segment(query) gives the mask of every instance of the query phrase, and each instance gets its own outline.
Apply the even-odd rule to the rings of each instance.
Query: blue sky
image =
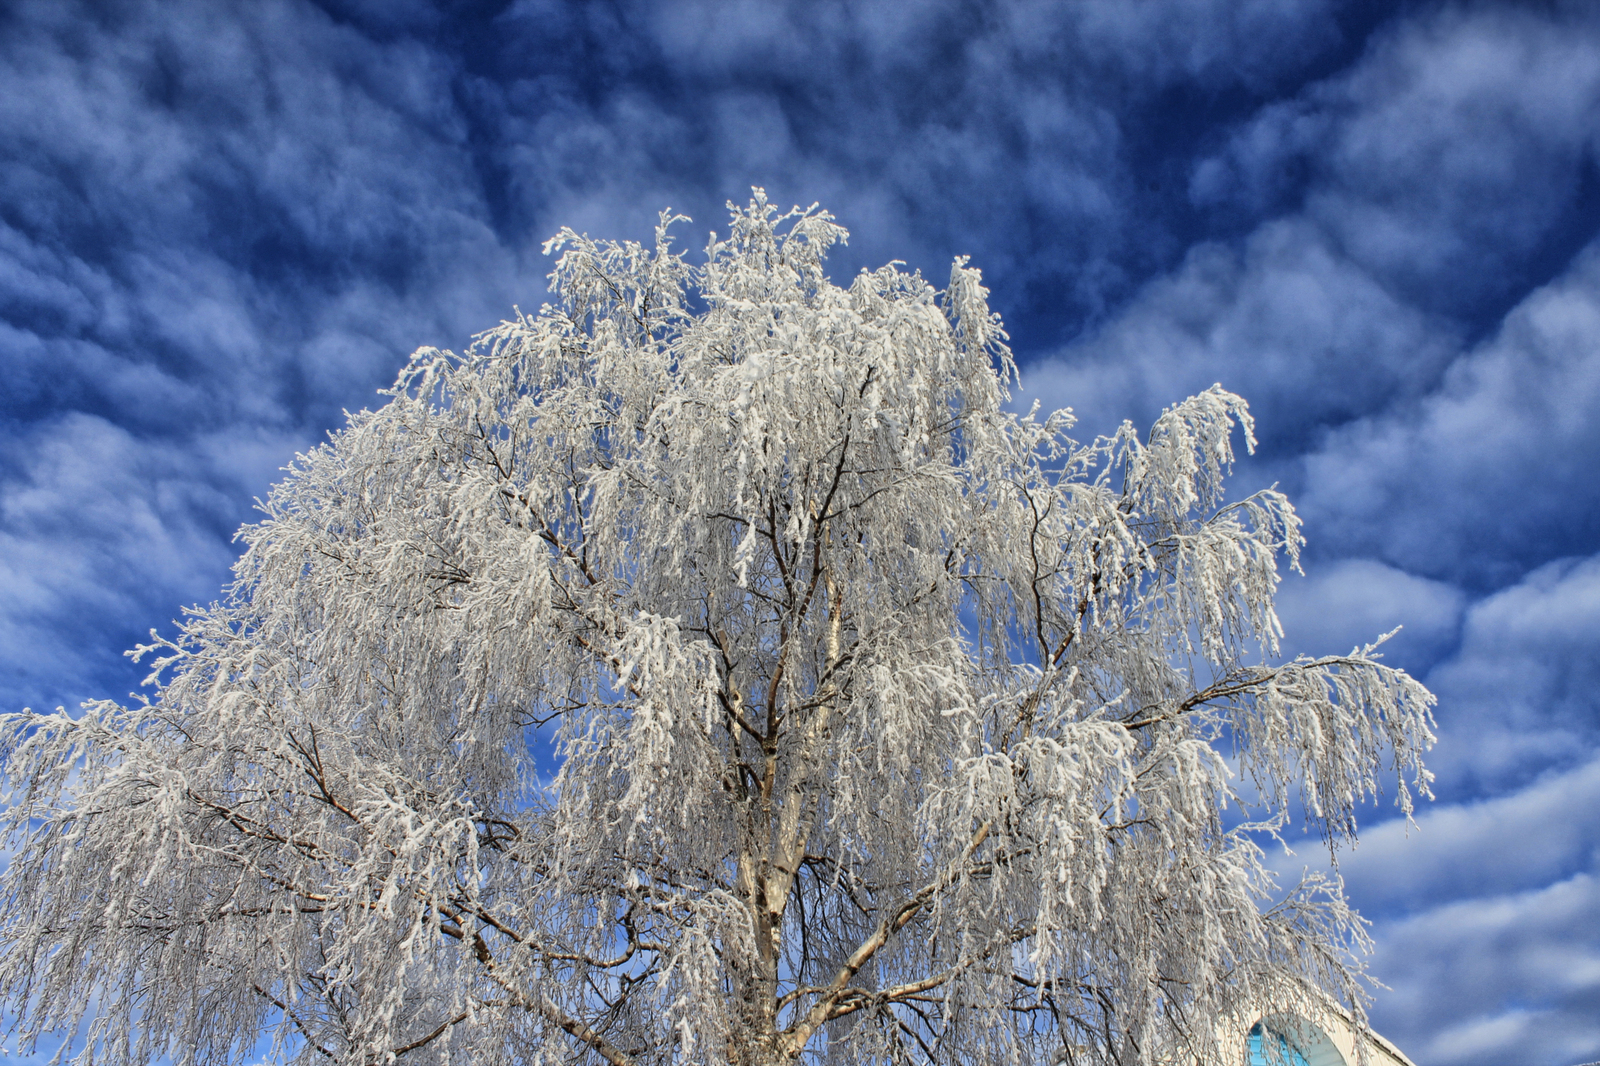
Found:
[[[1342,868],[1376,935],[1377,1024],[1422,1066],[1560,1066],[1600,1058],[1600,67],[1600,7],[1583,3],[1336,3],[1331,0],[1166,0],[627,3],[224,0],[0,5],[0,707],[50,707],[128,691],[139,678],[119,653],[190,603],[215,597],[235,552],[229,537],[286,461],[375,397],[416,346],[450,346],[544,296],[542,241],[564,224],[597,236],[644,237],[666,205],[692,215],[691,246],[757,183],[781,203],[822,201],[853,233],[833,275],[898,258],[942,278],[953,255],[972,255],[1012,333],[1028,395],[1076,409],[1091,433],[1220,381],[1250,399],[1263,444],[1235,485],[1282,483],[1307,521],[1307,576],[1286,581],[1281,606],[1293,648],[1337,652],[1403,622],[1391,656],[1439,693],[1438,797],[1409,836],[1379,807]]]

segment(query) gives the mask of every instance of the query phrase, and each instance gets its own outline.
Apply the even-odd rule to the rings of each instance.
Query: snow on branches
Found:
[[[894,264],[833,286],[822,264],[845,230],[816,208],[778,213],[759,192],[696,266],[671,249],[665,212],[651,248],[563,232],[551,241],[553,304],[484,333],[462,354],[420,349],[376,412],[361,412],[271,491],[224,597],[136,654],[154,660],[148,701],[5,719],[9,864],[0,929],[0,990],[25,1038],[76,1024],[95,1062],[244,1062],[264,1034],[296,1061],[665,1062],[1231,1062],[1242,1053],[1226,1035],[1273,1005],[1343,1002],[1360,1016],[1362,927],[1334,880],[1275,887],[1260,850],[1297,803],[1334,845],[1354,836],[1356,808],[1394,772],[1402,808],[1427,788],[1432,696],[1373,652],[1279,662],[1273,601],[1280,555],[1296,560],[1300,522],[1275,490],[1223,504],[1235,430],[1252,442],[1245,401],[1216,387],[1170,408],[1149,431],[1075,443],[1069,413],[1014,415],[1004,407],[1016,369],[978,273],[958,259],[943,293]]]

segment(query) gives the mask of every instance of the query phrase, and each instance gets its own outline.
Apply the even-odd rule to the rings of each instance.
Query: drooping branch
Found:
[[[810,1009],[786,1031],[786,1046],[791,1054],[798,1054],[818,1028],[832,1017],[841,998],[845,996],[854,977],[930,900],[961,877],[968,862],[990,834],[992,823],[986,822],[980,826],[957,859],[951,862],[939,876],[886,912],[872,932],[850,955]]]

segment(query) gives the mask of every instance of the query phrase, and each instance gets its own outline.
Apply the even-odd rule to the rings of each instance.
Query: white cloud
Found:
[[[1524,789],[1473,803],[1424,805],[1411,828],[1400,818],[1363,830],[1359,847],[1340,860],[1341,871],[1357,903],[1372,914],[1416,913],[1449,902],[1537,890],[1592,867],[1600,850],[1600,820],[1591,815],[1600,809],[1600,756],[1573,769],[1541,778]]]
[[[1303,443],[1318,427],[1382,408],[1429,385],[1455,351],[1449,330],[1398,300],[1329,245],[1318,230],[1302,221],[1284,220],[1261,226],[1238,251],[1214,242],[1195,246],[1177,271],[1150,284],[1096,336],[1027,369],[1024,385],[1049,406],[1072,406],[1087,418],[1086,425],[1101,432],[1126,416],[1145,423],[1165,405],[1219,381],[1250,400],[1262,440]]]
[[[1401,626],[1401,632],[1383,646],[1382,652],[1390,663],[1414,670],[1431,665],[1438,655],[1455,645],[1466,597],[1459,589],[1444,583],[1422,578],[1369,559],[1325,560],[1308,564],[1306,576],[1285,574],[1277,600],[1278,613],[1286,631],[1285,651],[1312,654],[1342,653]]]
[[[953,41],[977,49],[999,48],[1020,57],[1067,61],[1116,73],[1144,91],[1177,81],[1256,84],[1338,41],[1338,32],[1328,0],[1217,0],[1128,4],[1099,0],[1064,5],[1033,0],[1021,0],[991,5],[976,19],[949,0],[885,0],[868,3],[808,3],[712,2],[648,6],[645,16],[665,51],[690,69],[725,72],[756,68],[800,75],[840,64],[858,54],[879,69],[925,63]]]
[[[1600,21],[1572,6],[1563,15],[1530,6],[1445,6],[1421,17],[1394,20],[1352,70],[1309,89],[1298,100],[1275,102],[1235,133],[1225,151],[1195,165],[1190,194],[1200,204],[1235,202],[1256,211],[1269,209],[1303,187],[1305,213],[1330,234],[1345,254],[1388,284],[1422,296],[1426,304],[1465,313],[1475,302],[1513,292],[1519,271],[1576,193],[1580,168],[1593,152],[1600,121]]]
[[[1417,404],[1404,404],[1336,431],[1321,449],[1308,456],[1302,510],[1318,536],[1330,536],[1347,551],[1373,554],[1409,570],[1491,586],[1516,575],[1517,562],[1580,551],[1600,530],[1600,480],[1594,477],[1593,458],[1600,451],[1600,248],[1587,250],[1565,275],[1531,294],[1507,317],[1498,334],[1452,364],[1439,388]]]
[[[1132,170],[1123,124],[1162,87],[1189,83],[1209,89],[1262,85],[1331,46],[1338,35],[1326,0],[1253,0],[1247,3],[1056,4],[1020,2],[991,5],[979,15],[949,0],[902,3],[693,3],[609,6],[579,15],[542,1],[522,0],[502,18],[509,25],[607,42],[595,61],[609,71],[617,56],[633,57],[650,76],[600,91],[567,74],[537,71],[505,90],[505,116],[515,145],[506,151],[521,206],[544,230],[559,225],[633,235],[654,218],[645,212],[668,203],[696,217],[695,236],[722,223],[721,202],[762,184],[777,201],[821,202],[852,230],[852,245],[834,258],[844,273],[896,257],[941,276],[953,254],[970,254],[993,281],[1001,304],[1049,303],[1068,319],[1103,309],[1108,292],[1126,287],[1129,270],[1147,270],[1149,221],[1134,204],[1148,177]]]
[[[1373,963],[1373,974],[1392,988],[1382,995],[1372,1015],[1376,1026],[1420,1062],[1466,1066],[1582,1061],[1600,1051],[1600,868],[1593,868],[1548,886],[1522,893],[1455,902],[1400,921],[1379,924],[1374,931],[1380,946]]]
[[[1504,584],[1546,559],[1590,550],[1600,531],[1600,485],[1589,459],[1600,446],[1600,246],[1577,255],[1555,279],[1527,294],[1487,340],[1462,350],[1465,323],[1423,309],[1481,307],[1486,286],[1514,287],[1573,195],[1600,121],[1600,21],[1477,6],[1395,21],[1354,68],[1288,101],[1271,104],[1236,134],[1229,149],[1195,170],[1192,192],[1202,199],[1229,195],[1264,211],[1292,184],[1295,164],[1305,168],[1303,209],[1262,223],[1237,246],[1214,242],[1194,245],[1178,269],[1150,283],[1092,335],[1028,369],[1027,389],[1051,406],[1073,405],[1091,433],[1128,417],[1145,424],[1163,405],[1219,381],[1250,399],[1276,475],[1295,492],[1315,552],[1368,558],[1482,591]],[[1308,451],[1303,468],[1287,468],[1284,455]],[[1438,299],[1416,290],[1436,283],[1451,292]]]
[[[1533,9],[1455,10],[1402,24],[1344,88],[1355,113],[1338,131],[1325,165],[1331,187],[1314,195],[1309,209],[1343,240],[1354,256],[1389,277],[1435,277],[1444,269],[1457,278],[1465,267],[1503,263],[1539,240],[1575,184],[1576,170],[1600,122],[1600,26],[1592,19],[1556,20]]]
[[[1473,803],[1423,805],[1413,827],[1400,818],[1363,830],[1359,848],[1340,856],[1340,869],[1353,902],[1371,920],[1376,947],[1369,971],[1389,988],[1376,990],[1373,1024],[1417,1062],[1435,1066],[1496,1066],[1580,1062],[1600,1051],[1600,819],[1600,757],[1564,772],[1547,775],[1521,790]],[[1308,859],[1320,864],[1317,841],[1307,840],[1300,856],[1280,856],[1276,863],[1286,874]]]
[[[95,691],[84,688],[98,680],[125,681],[134,674],[121,666],[121,651],[153,625],[166,629],[183,604],[216,598],[234,555],[227,538],[246,514],[247,503],[299,441],[245,430],[178,443],[143,440],[94,416],[72,414],[35,425],[16,445],[20,469],[0,481],[0,679],[0,707],[13,711],[23,705],[50,707],[95,696],[121,696],[123,690]]]
[[[1241,82],[1259,87],[1286,68],[1337,42],[1339,34],[1333,19],[1333,5],[1322,0],[1205,0],[1201,2],[1132,4],[1110,0],[1064,5],[1018,4],[1029,16],[1014,20],[1023,31],[1048,8],[1070,20],[1091,54],[1114,53],[1121,65],[1147,84],[1162,84],[1183,78],[1205,83]]]
[[[1552,767],[1571,766],[1600,744],[1600,555],[1585,559],[1557,561],[1535,570],[1522,581],[1472,606],[1465,619],[1461,649],[1428,676],[1427,682],[1439,696],[1440,743],[1432,760],[1444,786],[1468,794],[1523,782]]]
[[[221,7],[126,5],[105,26],[74,5],[32,3],[15,16],[0,47],[0,192],[15,210],[0,233],[0,301],[13,328],[38,334],[33,374],[56,380],[38,389],[59,399],[64,386],[95,395],[120,417],[217,423],[228,417],[323,424],[353,397],[389,381],[406,353],[420,343],[455,344],[543,288],[524,268],[520,250],[501,247],[470,166],[466,127],[450,101],[451,64],[403,36],[375,43],[298,0]],[[373,360],[368,346],[349,348],[346,370],[328,375],[322,330],[363,333],[388,354]],[[296,395],[292,380],[307,373],[344,382],[337,395]],[[158,404],[119,392],[129,374],[133,388],[162,392]]]
[[[373,403],[412,349],[424,343],[456,346],[521,302],[537,306],[543,262],[496,235],[451,89],[455,63],[400,33],[372,40],[302,0],[228,5],[134,4],[99,10],[62,2],[16,5],[0,40],[0,309],[5,378],[0,404],[0,709],[122,695],[134,674],[119,653],[151,625],[165,626],[183,604],[216,596],[234,552],[228,538],[280,466],[350,409]]]
[[[1004,302],[1099,309],[1178,239],[1147,218],[1133,145],[1157,90],[1263,92],[1334,41],[1333,5],[1322,1],[989,4],[977,20],[957,3],[581,5],[519,4],[496,25],[530,46],[526,69],[482,78],[407,33],[435,25],[423,4],[334,3],[380,31],[369,36],[301,0],[228,5],[125,4],[111,15],[60,2],[19,5],[0,47],[0,202],[0,273],[7,398],[29,423],[1,440],[0,709],[110,694],[101,664],[186,602],[215,595],[244,503],[343,406],[362,405],[417,343],[452,344],[542,292],[536,243],[564,223],[603,236],[642,236],[666,204],[696,215],[680,245],[722,226],[721,202],[761,183],[781,202],[820,200],[855,232],[835,269],[897,257],[939,272],[953,253],[974,253]],[[1298,499],[1327,560],[1283,587],[1283,614],[1295,647],[1338,651],[1403,621],[1393,661],[1426,663],[1462,643],[1428,678],[1439,694],[1445,795],[1521,792],[1426,810],[1409,840],[1393,823],[1371,830],[1343,869],[1379,922],[1380,1026],[1426,1064],[1569,1062],[1597,1054],[1594,811],[1600,571],[1592,558],[1524,572],[1556,555],[1592,553],[1599,530],[1600,250],[1524,301],[1493,338],[1462,351],[1463,326],[1442,320],[1492,290],[1513,293],[1566,205],[1599,126],[1600,48],[1592,23],[1551,17],[1544,8],[1472,5],[1398,17],[1355,67],[1292,99],[1270,102],[1190,175],[1195,205],[1268,219],[1237,241],[1205,241],[1058,359],[1029,368],[1029,391],[1098,419],[1138,418],[1217,379],[1249,397],[1278,458],[1311,447]],[[584,45],[585,82],[532,45]],[[1467,608],[1461,591],[1518,583]]]
[[[1439,697],[1439,744],[1430,758],[1444,802],[1421,805],[1413,827],[1398,819],[1367,827],[1356,850],[1340,855],[1340,868],[1353,902],[1375,923],[1372,974],[1392,989],[1378,991],[1373,1022],[1416,1061],[1433,1066],[1496,1066],[1585,1061],[1600,1051],[1600,817],[1600,576],[1600,556],[1550,563],[1459,614],[1460,645],[1425,678]],[[1433,618],[1440,634],[1453,629],[1462,597],[1453,589],[1364,560],[1333,566],[1326,589],[1311,588],[1289,613],[1338,631],[1366,615],[1373,622],[1404,609]],[[1298,854],[1274,860],[1283,872],[1327,860],[1313,839]]]

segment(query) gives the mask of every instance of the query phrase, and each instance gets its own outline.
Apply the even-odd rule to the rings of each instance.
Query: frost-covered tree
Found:
[[[271,1048],[300,1062],[844,1063],[1238,1062],[1245,1028],[1267,1009],[1362,1011],[1362,927],[1332,878],[1275,886],[1260,848],[1298,810],[1335,845],[1354,838],[1356,809],[1391,772],[1401,808],[1426,789],[1431,695],[1372,652],[1280,662],[1273,602],[1279,555],[1296,560],[1299,520],[1274,490],[1222,504],[1234,430],[1251,440],[1245,402],[1217,387],[1171,407],[1148,430],[1074,443],[1069,413],[1017,416],[1004,407],[1016,368],[977,272],[958,259],[943,293],[891,264],[839,289],[823,273],[824,252],[846,232],[816,209],[778,214],[760,193],[696,264],[670,250],[665,213],[652,248],[559,234],[551,305],[486,332],[464,353],[417,351],[378,411],[360,413],[273,488],[222,601],[189,614],[175,637],[136,650],[154,661],[148,700],[5,719],[9,859],[0,926],[0,995],[25,1041],[68,1027],[94,1063],[237,1062]]]

